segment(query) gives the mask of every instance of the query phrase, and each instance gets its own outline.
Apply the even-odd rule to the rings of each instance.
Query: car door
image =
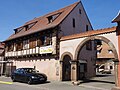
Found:
[[[18,70],[14,71],[14,76],[17,81],[20,81],[20,74],[19,76],[20,72],[20,69],[16,69]]]
[[[26,74],[24,70],[25,69],[21,69],[19,73],[19,76],[18,76],[20,80],[20,81],[25,82]]]

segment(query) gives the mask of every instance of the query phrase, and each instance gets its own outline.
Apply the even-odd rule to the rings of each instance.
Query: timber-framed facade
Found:
[[[63,80],[59,77],[61,77],[60,68],[61,68],[60,63],[60,41],[61,37],[79,33],[88,31],[89,30],[93,30],[92,26],[88,18],[84,8],[81,2],[77,2],[71,5],[61,9],[45,15],[34,19],[27,22],[23,25],[13,30],[16,32],[8,38],[8,39],[4,41],[5,43],[5,57],[6,61],[9,61],[13,63],[7,64],[7,66],[6,73],[11,74],[11,73],[15,68],[26,67],[31,67],[36,69],[43,73],[44,73],[48,76],[48,80]]]

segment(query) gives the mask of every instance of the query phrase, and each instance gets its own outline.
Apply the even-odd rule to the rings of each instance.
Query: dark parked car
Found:
[[[46,75],[42,73],[37,73],[39,72],[32,68],[19,68],[17,69],[11,74],[11,78],[13,82],[17,81],[26,82],[29,84],[36,83],[43,83],[47,81],[47,76]]]

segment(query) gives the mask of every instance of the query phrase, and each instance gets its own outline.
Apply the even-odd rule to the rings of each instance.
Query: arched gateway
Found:
[[[61,41],[60,45],[61,47],[60,57],[61,73],[61,80],[63,80],[64,75],[63,73],[64,69],[64,65],[66,58],[69,59],[70,64],[71,68],[71,72],[69,76],[71,75],[71,79],[69,80],[76,81],[82,78],[89,78],[95,76],[95,70],[96,66],[95,65],[96,55],[95,42],[96,40],[100,40],[106,43],[111,49],[114,55],[114,59],[111,59],[114,61],[115,65],[115,83],[117,87],[119,83],[118,78],[118,65],[119,59],[118,52],[119,54],[118,43],[118,36],[116,32],[116,27],[111,27],[113,28],[108,28],[100,30],[93,31],[89,31],[87,32],[75,35],[67,36],[62,38]]]
[[[118,61],[118,55],[115,47],[112,41],[112,42],[110,40],[105,37],[102,36],[92,36],[85,39],[82,42],[81,41],[77,48],[76,48],[76,51],[75,51],[75,57],[74,57],[75,60],[79,60],[80,59],[80,56],[79,55],[82,50],[85,44],[86,44],[88,41],[96,41],[96,40],[100,40],[106,43],[111,48],[113,54],[114,54],[114,59],[111,60],[114,62],[115,65],[114,65],[115,67],[114,68],[115,68],[115,83],[117,85],[118,84],[118,78],[117,78],[118,76],[117,76],[118,75],[118,72],[117,72],[118,71],[118,67],[117,64],[119,61]],[[85,64],[81,64],[83,65],[86,66],[86,63]],[[79,75],[79,73],[77,69],[78,76]],[[94,59],[96,58],[93,57]],[[79,78],[79,76],[77,78]],[[91,72],[91,71],[90,71]],[[80,75],[81,76],[81,75]]]

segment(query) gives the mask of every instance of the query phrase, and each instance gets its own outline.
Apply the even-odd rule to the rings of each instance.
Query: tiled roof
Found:
[[[114,18],[112,22],[120,22],[120,11],[117,16]]]
[[[102,45],[98,47],[97,46],[97,51],[99,51],[99,54],[97,54],[97,58],[114,58],[114,54],[109,52],[110,49],[111,51],[111,47],[106,43],[102,41]]]
[[[85,32],[78,34],[71,35],[62,37],[61,39],[62,41],[67,40],[78,38],[86,37],[95,35],[107,33],[114,32],[116,31],[116,27],[112,27],[110,28],[106,28],[98,30],[94,30]]]
[[[23,30],[22,29],[19,33],[11,35],[6,41],[7,41],[20,37],[27,35],[31,35],[30,34],[38,32],[44,30],[48,29],[53,28],[60,24],[67,16],[80,2],[77,2],[71,5],[61,9],[53,12],[40,17],[39,17],[27,22],[22,26],[20,27],[23,27],[31,23],[37,22],[36,23],[36,24],[28,30],[27,31]],[[48,22],[48,18],[47,17],[58,14],[59,12],[60,14],[53,22],[49,23]]]

